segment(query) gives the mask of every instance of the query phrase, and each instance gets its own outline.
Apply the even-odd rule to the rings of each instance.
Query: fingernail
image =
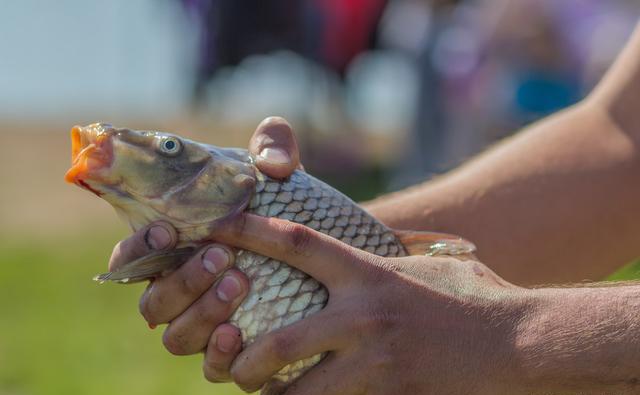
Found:
[[[147,243],[153,250],[159,250],[163,249],[168,248],[171,242],[171,236],[165,228],[161,226],[154,226],[147,231],[146,238]]]
[[[225,270],[229,263],[229,257],[227,252],[223,249],[219,247],[211,247],[203,253],[202,261],[204,268],[209,272],[214,275],[222,273]]]
[[[236,298],[240,295],[242,291],[241,286],[238,280],[232,275],[228,274],[222,279],[218,285],[217,290],[217,294],[219,299],[226,302],[230,302]]]
[[[291,162],[291,159],[287,152],[279,148],[265,148],[260,152],[259,156],[266,161],[271,163],[278,164],[287,164]]]
[[[219,350],[225,353],[229,353],[234,349],[236,342],[236,337],[232,335],[223,333],[217,336],[216,341],[216,345]]]

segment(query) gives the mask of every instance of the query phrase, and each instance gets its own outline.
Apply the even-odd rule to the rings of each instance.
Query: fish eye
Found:
[[[176,155],[180,152],[182,147],[180,142],[177,138],[171,137],[165,137],[160,139],[159,146],[160,151],[165,154],[170,155]]]

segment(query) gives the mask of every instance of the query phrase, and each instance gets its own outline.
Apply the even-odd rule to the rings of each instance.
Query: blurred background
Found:
[[[162,350],[160,329],[151,332],[137,315],[137,298],[143,286],[98,286],[89,279],[104,269],[113,244],[128,233],[106,203],[62,181],[70,159],[69,129],[74,125],[102,121],[133,128],[173,131],[220,146],[245,146],[258,121],[271,114],[287,117],[298,134],[306,169],[360,201],[428,179],[451,168],[488,145],[511,134],[535,120],[579,101],[597,82],[625,43],[640,15],[638,0],[243,0],[114,0],[106,2],[21,0],[0,5],[0,179],[0,327],[0,395],[63,394],[240,394],[232,385],[211,385],[202,379],[199,356],[176,358]],[[631,265],[612,278],[631,278],[638,271]]]

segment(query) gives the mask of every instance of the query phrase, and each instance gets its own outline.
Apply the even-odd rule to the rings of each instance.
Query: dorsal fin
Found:
[[[469,241],[458,236],[444,233],[417,231],[394,230],[395,234],[410,255],[423,255],[434,256],[447,255],[459,257],[460,256],[467,257],[471,256],[476,249],[475,245]]]

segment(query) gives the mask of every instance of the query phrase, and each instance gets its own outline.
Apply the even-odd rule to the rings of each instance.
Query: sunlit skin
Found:
[[[197,352],[191,345],[205,343],[203,371],[209,381],[234,381],[247,390],[255,390],[286,363],[323,351],[332,351],[325,360],[302,377],[286,394],[385,394],[408,393],[431,394],[640,394],[640,285],[630,285],[523,289],[515,284],[571,282],[588,278],[596,280],[640,254],[640,148],[640,29],[602,82],[584,102],[538,123],[440,179],[377,200],[367,205],[372,213],[393,227],[444,231],[459,234],[475,242],[482,262],[427,257],[381,258],[356,250],[299,225],[247,215],[240,217],[226,232],[213,235],[223,252],[229,244],[281,259],[321,280],[330,289],[330,304],[320,313],[265,336],[242,351],[236,329],[224,322],[246,293],[249,284],[239,271],[226,270],[225,280],[212,287],[217,278],[232,264],[224,253],[214,253],[205,260],[199,254],[169,276],[155,281],[139,302],[144,319],[154,324],[169,323],[163,340],[170,352],[177,354]],[[254,154],[271,153],[257,162],[262,171],[283,178],[299,165],[297,147],[287,122],[271,117],[259,126],[249,147]],[[155,249],[172,248],[176,235],[169,225],[160,223],[143,229],[117,245],[110,263],[112,268]],[[178,322],[208,339],[175,337],[173,328]],[[194,306],[206,302],[214,317],[203,322]]]

